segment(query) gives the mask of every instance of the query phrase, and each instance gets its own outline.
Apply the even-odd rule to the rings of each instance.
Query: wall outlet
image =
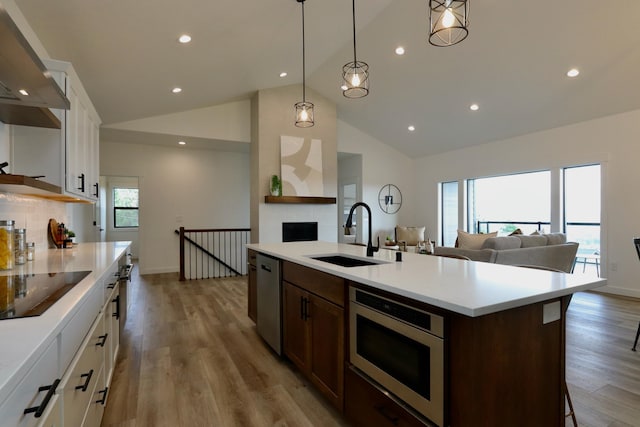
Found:
[[[183,217],[182,215],[178,215],[177,217],[176,215],[175,221],[176,219],[176,223],[182,223],[183,221]]]
[[[611,262],[610,265],[611,271],[614,272],[618,270],[618,263],[616,262]]]

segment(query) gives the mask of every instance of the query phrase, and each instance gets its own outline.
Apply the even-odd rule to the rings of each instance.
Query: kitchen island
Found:
[[[282,325],[284,354],[294,362],[346,417],[356,425],[376,423],[394,425],[400,420],[408,425],[503,425],[564,426],[564,390],[565,314],[572,294],[606,285],[606,280],[539,270],[407,253],[402,253],[402,262],[395,262],[396,252],[381,250],[373,255],[374,265],[345,267],[315,259],[321,256],[340,256],[357,259],[367,259],[364,247],[322,242],[285,243],[248,245],[250,253],[260,253],[280,260],[282,267]],[[358,361],[366,340],[358,338],[360,333],[357,294],[425,312],[432,324],[442,323],[434,344],[426,345],[430,361],[427,367],[416,366],[416,372],[425,369],[429,384],[426,391],[416,392],[407,389],[420,389],[420,384],[406,387],[394,378],[377,380],[377,367],[364,375]],[[321,366],[326,357],[335,360],[331,367]],[[387,346],[390,358],[396,346]],[[409,355],[402,363],[411,364]]]
[[[66,273],[79,272],[87,273],[80,281],[66,289],[64,294],[41,314],[30,317],[0,319],[0,417],[6,425],[32,426],[45,419],[56,425],[95,425],[96,416],[90,411],[101,411],[96,405],[89,406],[89,402],[106,398],[104,387],[109,380],[118,346],[119,319],[122,312],[117,275],[131,242],[102,242],[98,243],[82,243],[68,249],[36,250],[35,259],[8,271],[0,271],[0,276],[12,276],[13,282],[7,286],[18,294],[18,279],[25,289],[19,291],[27,295],[35,290],[30,288],[31,278],[38,277],[64,278]],[[63,401],[65,405],[64,419],[61,414]],[[30,407],[35,409],[24,414]]]

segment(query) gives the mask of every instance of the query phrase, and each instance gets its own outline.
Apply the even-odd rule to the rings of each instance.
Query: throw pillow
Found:
[[[483,242],[482,249],[490,249],[499,250],[512,249],[516,249],[521,247],[521,241],[518,237],[514,236],[503,236],[499,237],[489,237]]]
[[[547,240],[547,245],[555,245],[562,244],[566,243],[566,237],[565,233],[557,232],[555,233],[544,234]]]
[[[406,242],[407,245],[412,246],[416,246],[419,242],[423,242],[425,240],[424,236],[426,227],[408,227],[396,226],[396,242]]]
[[[521,247],[524,248],[540,246],[547,246],[547,238],[543,235],[531,235],[527,236],[525,235],[516,236],[521,240]]]
[[[481,249],[484,242],[488,238],[497,236],[497,232],[488,233],[484,234],[476,234],[468,233],[462,230],[457,230],[458,236],[458,247],[462,249]]]

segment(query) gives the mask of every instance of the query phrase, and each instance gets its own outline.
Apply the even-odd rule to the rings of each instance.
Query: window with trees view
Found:
[[[122,188],[114,188],[113,192],[114,208],[114,228],[134,228],[139,226],[138,218],[139,218],[139,197],[138,189]]]

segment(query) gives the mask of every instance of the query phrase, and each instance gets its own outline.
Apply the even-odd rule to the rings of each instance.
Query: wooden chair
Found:
[[[564,397],[565,397],[569,407],[569,413],[565,414],[565,417],[571,417],[574,427],[578,427],[578,425],[573,406],[566,381],[564,378],[562,386],[562,392]],[[517,265],[517,267],[536,269],[567,274],[567,272],[557,269],[549,267],[533,265]]]

